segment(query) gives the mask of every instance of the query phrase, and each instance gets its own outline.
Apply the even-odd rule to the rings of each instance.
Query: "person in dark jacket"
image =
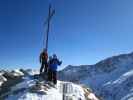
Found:
[[[50,81],[52,81],[52,69],[50,67],[52,63],[52,56],[49,56],[48,67],[49,65],[48,70],[48,81],[52,82]]]
[[[47,62],[48,58],[48,54],[46,49],[44,49],[42,53],[40,55],[40,60],[39,58],[41,65],[40,72],[40,76],[43,72],[46,72],[44,73],[48,72],[48,63]],[[45,71],[43,71],[43,70],[44,70]]]
[[[59,61],[59,60],[56,55],[57,54],[53,54],[53,56],[51,60],[49,62],[50,75],[49,79],[51,82],[52,80],[55,85],[57,84],[57,67],[62,64],[62,61]]]

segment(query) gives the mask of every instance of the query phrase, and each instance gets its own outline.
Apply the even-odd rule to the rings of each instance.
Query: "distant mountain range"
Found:
[[[133,100],[133,53],[128,53],[130,54],[123,54],[116,56],[111,57],[106,59],[99,62],[94,65],[88,65],[74,66],[70,65],[66,67],[66,68],[59,72],[58,76],[60,80],[67,81],[69,81],[87,85],[89,87],[99,96],[103,98],[105,100]]]

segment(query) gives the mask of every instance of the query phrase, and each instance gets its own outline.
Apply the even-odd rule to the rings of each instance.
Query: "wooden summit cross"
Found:
[[[45,49],[48,50],[48,44],[49,34],[50,22],[52,18],[55,13],[55,10],[53,9],[51,9],[51,5],[50,3],[49,8],[48,17],[44,24],[45,26],[47,24],[46,36],[45,40],[46,38],[45,42],[46,44],[45,45]]]

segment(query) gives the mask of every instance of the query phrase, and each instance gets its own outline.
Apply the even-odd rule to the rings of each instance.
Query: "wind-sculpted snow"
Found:
[[[85,84],[89,87],[92,88],[95,93],[101,97],[106,100],[133,100],[133,53],[129,53],[131,54],[123,54],[118,56],[114,56],[99,62],[98,63],[94,65],[78,66],[70,66],[59,72],[59,76],[58,77],[62,80],[63,80]]]

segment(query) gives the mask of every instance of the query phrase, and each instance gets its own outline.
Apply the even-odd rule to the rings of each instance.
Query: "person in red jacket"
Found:
[[[48,58],[48,54],[46,49],[44,49],[42,53],[40,55],[40,59],[39,59],[41,64],[40,73],[40,75],[44,72],[47,73],[48,71],[48,63],[47,62]],[[43,70],[44,70],[44,71],[43,71]]]

